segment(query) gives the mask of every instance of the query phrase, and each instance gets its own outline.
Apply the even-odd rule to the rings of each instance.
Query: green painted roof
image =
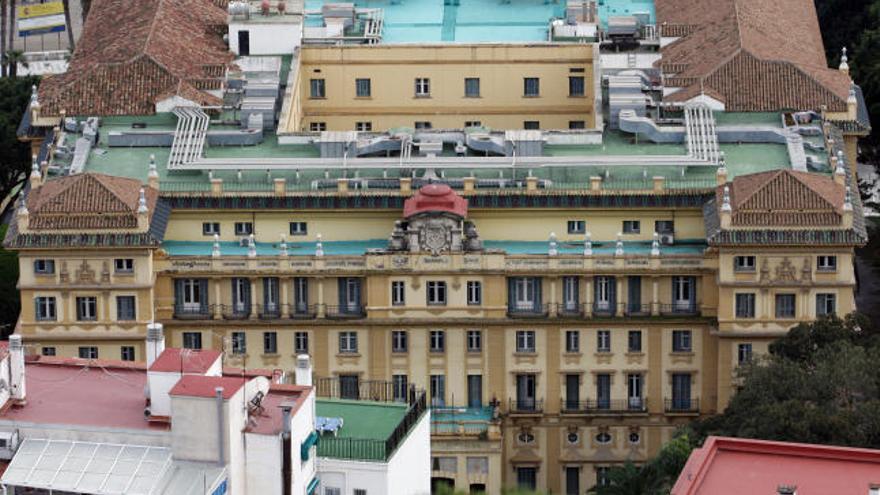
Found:
[[[317,399],[316,404],[316,416],[323,417],[343,418],[344,423],[342,428],[337,431],[336,438],[345,438],[379,440],[384,442],[401,422],[407,410],[406,404],[400,403],[329,399]]]

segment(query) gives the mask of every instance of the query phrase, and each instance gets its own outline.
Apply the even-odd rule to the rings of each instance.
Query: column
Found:
[[[624,277],[620,276],[615,277],[616,285],[616,306],[612,310],[614,316],[621,314],[620,308],[625,308],[626,298],[624,295]]]
[[[251,278],[249,279],[251,286],[251,291],[250,298],[251,296],[250,315],[249,315],[250,319],[255,319],[258,317],[257,312],[257,301],[259,300],[257,297],[257,278]]]
[[[214,300],[213,319],[222,319],[222,291],[221,287],[222,279],[218,278],[211,278],[211,284],[213,287]]]
[[[279,278],[280,294],[279,302],[281,305],[281,312],[282,318],[288,318],[290,314],[291,301],[290,296],[290,287],[292,280],[288,278]]]
[[[546,277],[550,287],[549,296],[549,316],[554,318],[557,314],[557,303],[558,299],[557,294],[557,277]]]
[[[585,277],[585,286],[586,290],[585,299],[585,306],[584,315],[587,319],[592,315],[593,303],[593,276]]]
[[[317,284],[317,318],[323,318],[326,314],[326,310],[324,302],[324,277],[317,277],[313,279]]]

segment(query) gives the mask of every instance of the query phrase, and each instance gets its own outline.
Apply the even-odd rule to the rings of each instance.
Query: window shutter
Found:
[[[201,311],[206,313],[208,309],[208,283],[207,279],[198,279],[199,287],[199,292],[200,298],[199,302]]]
[[[337,279],[338,283],[338,300],[340,312],[346,308],[346,278],[341,277]]]
[[[39,320],[43,318],[44,315],[41,315],[40,310],[39,298],[35,298],[34,301],[35,315],[35,319]]]
[[[696,284],[697,282],[696,277],[688,277],[689,281],[689,290],[688,299],[692,307],[696,307]]]
[[[616,278],[614,277],[609,277],[606,279],[609,286],[608,285],[609,302],[609,306],[612,312],[616,312]]]
[[[535,297],[534,302],[534,310],[537,312],[541,312],[542,308],[542,279],[536,277],[531,279],[534,286],[534,293]]]
[[[177,308],[183,307],[184,285],[184,279],[175,279],[175,304]]]
[[[271,279],[267,277],[263,277],[263,303],[264,307],[268,307],[270,305],[269,294]]]
[[[512,312],[515,306],[516,293],[515,292],[515,281],[516,279],[512,277],[508,277],[507,281],[508,283],[508,311]]]
[[[593,287],[593,304],[595,305],[599,302],[600,288],[600,282],[602,279],[598,276],[594,276]]]

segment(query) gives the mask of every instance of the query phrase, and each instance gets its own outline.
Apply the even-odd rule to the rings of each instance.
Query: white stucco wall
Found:
[[[430,493],[431,462],[430,449],[430,412],[427,412],[412,430],[406,439],[390,459],[389,464],[389,495],[425,495]]]
[[[380,494],[379,495],[391,494],[388,478],[388,463],[366,462],[325,458],[318,458],[318,475],[321,481],[321,492],[328,487],[340,488],[342,495],[352,495],[355,489],[365,489],[368,495]]]
[[[250,55],[283,55],[292,54],[296,47],[300,46],[302,35],[302,25],[297,22],[283,23],[275,21],[270,23],[250,22],[239,23],[229,22],[229,46],[232,53],[239,54],[239,46],[238,31],[249,31],[249,39]]]
[[[291,422],[292,478],[292,494],[297,495],[305,494],[308,485],[316,475],[317,469],[317,449],[312,447],[308,461],[302,462],[300,447],[314,429],[315,421],[315,396],[313,390],[306,401],[294,415]]]
[[[282,491],[282,482],[281,435],[266,435],[247,433],[245,437],[246,455],[246,474],[247,494],[281,495]],[[297,495],[303,492],[292,492]]]
[[[156,416],[170,416],[172,411],[171,406],[171,399],[169,395],[170,391],[179,380],[182,374],[175,372],[166,372],[148,371],[148,385],[150,393],[150,407],[151,415]]]

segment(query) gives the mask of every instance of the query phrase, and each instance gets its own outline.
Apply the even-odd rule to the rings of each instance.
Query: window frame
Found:
[[[567,220],[567,230],[568,234],[586,234],[586,220]]]
[[[393,330],[391,334],[391,353],[404,353],[408,352],[408,332],[405,330]]]
[[[130,295],[116,295],[116,319],[122,321],[137,321],[137,300],[136,296]],[[131,311],[128,313],[123,314],[121,310],[125,305],[121,301],[130,301],[131,303],[130,307]]]
[[[371,78],[355,78],[355,98],[372,98]],[[364,89],[367,91],[362,91]]]
[[[446,306],[448,301],[447,281],[442,281],[435,280],[435,281],[426,281],[426,306]]]
[[[359,121],[355,123],[355,131],[360,132],[372,132],[373,128],[372,121]]]
[[[254,222],[249,222],[244,221],[242,222],[234,222],[234,235],[239,236],[248,236],[254,233]]]
[[[536,345],[536,332],[533,330],[517,330],[515,338],[516,342],[516,353],[521,354],[533,354],[537,352]]]
[[[134,265],[135,267],[134,258],[114,258],[114,273],[121,274],[133,274],[135,270]]]
[[[122,361],[136,361],[136,352],[134,346],[120,346],[120,357]],[[130,356],[126,355],[130,354]]]
[[[540,97],[540,77],[523,77],[523,97],[528,98],[533,98]]]
[[[80,359],[89,359],[91,360],[98,359],[99,351],[97,346],[78,346],[78,355]]]
[[[391,302],[392,306],[404,306],[406,303],[406,285],[405,281],[397,280],[393,280],[391,283]]]
[[[309,123],[309,132],[323,132],[327,130],[327,123],[324,121],[315,121]]]
[[[419,98],[431,98],[431,85],[430,78],[424,77],[418,77],[414,79],[414,97]]]
[[[523,124],[523,129],[526,130],[540,130],[540,121],[524,121]]]
[[[221,222],[202,222],[202,235],[206,236],[221,235]]]
[[[263,355],[274,355],[278,354],[278,333],[275,331],[263,331]]]
[[[693,352],[693,334],[692,330],[679,329],[672,331],[672,353],[689,353]]]
[[[572,76],[568,76],[569,88],[569,97],[586,97],[586,81],[584,76]]]
[[[611,341],[611,331],[606,329],[597,330],[596,337],[596,353],[610,353],[612,348]]]
[[[640,330],[629,330],[627,337],[627,348],[629,353],[639,353],[643,352],[642,331]],[[633,346],[634,339],[638,344],[637,346]],[[637,336],[637,338],[633,338]]]
[[[464,98],[481,98],[481,82],[479,77],[465,77],[464,80]],[[470,91],[475,88],[469,86],[469,83],[474,83],[475,81],[476,87],[476,92]]]
[[[76,310],[76,321],[82,321],[86,322],[98,320],[98,315],[97,296],[78,296],[75,298]]]
[[[641,220],[622,220],[622,229],[621,231],[623,235],[637,235],[641,234]]]
[[[580,353],[580,330],[565,330],[565,349],[567,353]]]
[[[753,344],[749,342],[745,343],[739,343],[737,346],[737,361],[740,366],[749,362],[753,359]]]
[[[358,354],[358,338],[357,331],[341,331],[338,336],[339,342],[339,346],[338,348],[339,354]]]
[[[55,272],[55,259],[35,259],[33,263],[34,269],[34,273],[37,275],[53,275]]]
[[[309,354],[309,333],[305,331],[294,331],[294,352],[297,354]]]
[[[182,333],[182,346],[184,349],[199,350],[203,348],[202,336],[202,332],[198,331],[187,331]]]
[[[837,257],[836,255],[817,255],[817,271],[825,273],[832,272],[836,272],[838,268]]]
[[[309,85],[310,86],[309,99],[326,99],[326,80],[323,78],[310,78]]]
[[[435,329],[429,331],[429,352],[434,353],[441,353],[445,352],[445,330],[439,330]]]
[[[470,280],[466,282],[466,302],[468,306],[480,306],[482,303],[482,285],[481,281],[475,280]]]
[[[757,263],[756,260],[756,256],[750,255],[738,255],[734,257],[734,272],[744,272],[748,273],[755,272]]]
[[[246,332],[242,331],[235,331],[231,333],[231,342],[232,346],[231,350],[232,354],[241,356],[247,354],[247,337]]]
[[[776,318],[787,319],[793,319],[797,317],[797,297],[796,293],[776,293],[774,299],[774,313]],[[790,299],[790,307],[785,304],[780,303],[785,299]],[[791,310],[784,313],[780,309],[789,309]]]
[[[57,321],[57,302],[55,296],[37,296],[35,299],[35,319],[38,321]]]
[[[308,222],[304,221],[289,221],[289,235],[294,236],[304,236],[308,235]]]
[[[736,318],[745,318],[752,319],[756,317],[756,293],[749,293],[743,292],[735,294],[734,309]]]
[[[482,330],[471,329],[466,331],[466,346],[467,352],[473,353],[482,352]]]
[[[816,293],[816,317],[825,316],[832,316],[837,314],[837,293]],[[823,301],[822,307],[823,305],[824,307],[822,312],[819,311],[820,307],[820,297]],[[831,309],[828,310],[830,304]]]

